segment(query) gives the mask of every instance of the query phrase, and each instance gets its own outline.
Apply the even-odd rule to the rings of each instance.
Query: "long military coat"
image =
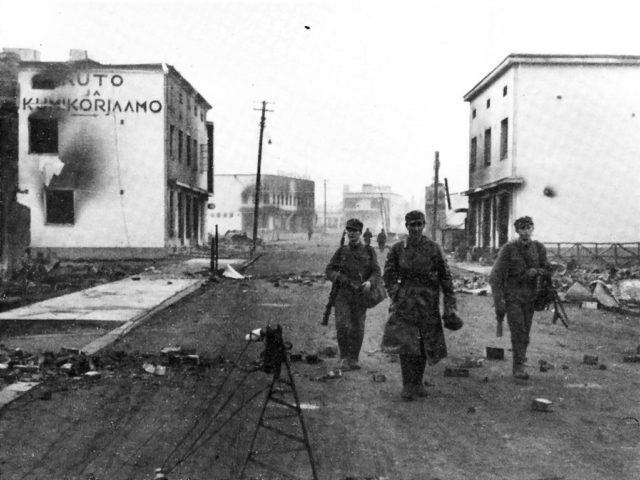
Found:
[[[425,355],[429,364],[434,364],[447,356],[447,352],[439,306],[440,291],[443,293],[446,308],[455,310],[456,304],[450,271],[439,245],[423,236],[416,243],[410,243],[407,239],[393,245],[388,254],[383,275],[384,282],[392,302],[389,311],[390,315],[385,327],[382,342],[382,350],[387,353]]]

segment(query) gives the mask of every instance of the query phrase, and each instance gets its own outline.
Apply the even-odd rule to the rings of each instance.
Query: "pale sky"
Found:
[[[452,193],[468,188],[468,106],[461,97],[510,53],[587,54],[640,54],[640,29],[635,1],[492,0],[404,1],[357,0],[323,1],[154,1],[64,2],[58,1],[0,0],[0,46],[39,49],[43,61],[67,61],[70,48],[87,50],[91,59],[104,63],[167,63],[173,65],[213,106],[207,119],[216,122],[216,173],[256,173],[261,100],[269,101],[261,173],[297,176],[316,180],[316,208],[321,208],[325,178],[329,203],[339,202],[344,184],[358,190],[362,184],[389,185],[408,200],[422,202],[425,186],[432,182],[434,152],[440,152],[440,178],[447,177]]]

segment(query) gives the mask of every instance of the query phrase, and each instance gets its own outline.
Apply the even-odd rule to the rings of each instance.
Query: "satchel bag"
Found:
[[[379,304],[387,297],[387,293],[382,279],[376,276],[371,282],[371,288],[367,291],[363,291],[364,304],[368,308],[372,308]]]

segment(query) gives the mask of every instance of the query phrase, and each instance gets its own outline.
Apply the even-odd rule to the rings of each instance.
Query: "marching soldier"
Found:
[[[492,289],[496,314],[499,323],[506,316],[510,331],[513,357],[513,375],[515,379],[527,380],[529,375],[525,368],[525,363],[527,348],[530,342],[530,333],[534,311],[534,302],[536,295],[536,283],[538,276],[551,274],[551,267],[547,259],[545,246],[541,243],[531,239],[535,224],[530,216],[524,216],[516,220],[514,224],[518,238],[509,242],[502,246],[490,275],[490,282]]]

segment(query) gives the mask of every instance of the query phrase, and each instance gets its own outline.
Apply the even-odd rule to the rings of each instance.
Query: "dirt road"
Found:
[[[458,304],[466,326],[458,332],[446,332],[450,357],[427,371],[429,398],[409,403],[400,401],[399,363],[378,350],[389,301],[369,311],[360,371],[346,372],[341,378],[318,380],[338,366],[325,347],[336,347],[333,318],[328,328],[319,325],[330,286],[320,276],[333,248],[315,242],[269,246],[265,255],[248,269],[252,279],[215,282],[151,319],[99,355],[101,378],[92,380],[59,377],[36,388],[0,412],[0,479],[152,479],[156,468],[165,466],[169,478],[194,480],[239,478],[264,400],[264,391],[273,376],[261,371],[249,372],[263,349],[263,343],[245,344],[245,333],[268,324],[280,324],[293,353],[320,354],[321,363],[291,362],[319,479],[374,478],[403,479],[640,479],[640,404],[638,400],[640,363],[623,363],[624,352],[640,345],[638,320],[596,310],[567,309],[572,329],[550,324],[551,312],[536,313],[528,359],[533,379],[523,383],[511,379],[508,337],[495,338],[490,297],[460,295]],[[467,358],[483,359],[487,345],[506,349],[506,361],[485,361],[465,378],[444,377],[444,367],[458,365]],[[301,478],[312,478],[306,451],[265,456],[268,463]],[[260,428],[255,448],[288,450],[297,443]],[[169,363],[160,353],[162,348],[180,346],[200,356],[200,366],[194,360]],[[553,401],[551,413],[531,410],[532,400],[540,396]],[[250,466],[244,478],[284,478]],[[149,374],[142,365],[167,363],[166,375]],[[297,418],[281,420],[284,431],[299,434]],[[582,363],[585,353],[599,357],[596,366]],[[543,373],[537,369],[540,359],[555,367]],[[267,412],[275,416],[283,412],[270,403]],[[385,382],[373,382],[373,374],[384,375]],[[6,347],[16,347],[11,338],[2,338]]]

